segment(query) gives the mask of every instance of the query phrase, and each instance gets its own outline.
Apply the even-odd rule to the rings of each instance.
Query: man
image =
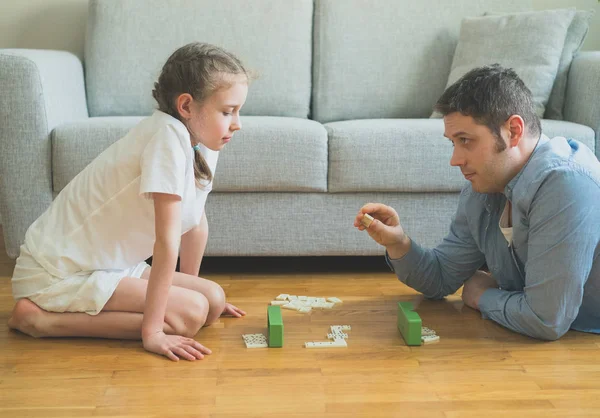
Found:
[[[579,142],[561,137],[550,139],[541,133],[541,124],[535,113],[531,92],[513,70],[494,65],[472,70],[445,91],[434,107],[444,116],[445,135],[455,147],[449,164],[460,168],[469,183],[461,192],[458,207],[447,236],[436,249],[424,249],[409,238],[402,228],[396,210],[382,204],[370,203],[361,208],[354,222],[356,228],[367,231],[375,241],[386,247],[386,259],[400,280],[430,298],[439,299],[455,292],[464,284],[462,297],[465,304],[481,311],[482,315],[514,331],[544,340],[557,340],[570,329],[600,333],[600,163],[591,150]],[[367,212],[375,218],[367,229],[360,222]],[[485,263],[489,266],[489,274],[479,270]]]

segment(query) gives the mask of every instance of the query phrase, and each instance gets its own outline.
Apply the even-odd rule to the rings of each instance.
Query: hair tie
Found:
[[[191,147],[196,151],[200,151],[200,143],[197,144]]]

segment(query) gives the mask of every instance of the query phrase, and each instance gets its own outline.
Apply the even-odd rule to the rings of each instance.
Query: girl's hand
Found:
[[[143,338],[143,345],[146,350],[157,354],[165,356],[173,361],[177,361],[181,358],[192,361],[199,359],[203,359],[204,355],[211,354],[211,350],[205,347],[193,339],[175,335],[167,335],[163,332],[158,332]]]
[[[222,316],[226,315],[229,316],[237,317],[238,318],[246,315],[245,311],[242,310],[229,303],[226,303]]]

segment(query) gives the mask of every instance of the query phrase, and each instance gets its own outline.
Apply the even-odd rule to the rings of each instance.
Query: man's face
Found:
[[[444,118],[445,130],[444,134],[452,143],[454,147],[450,165],[459,167],[466,179],[472,183],[473,190],[480,193],[501,193],[510,179],[511,165],[510,146],[499,152],[498,138],[484,125],[477,124],[471,116],[465,116],[458,112],[448,114]],[[506,145],[505,132],[502,129],[503,141]]]

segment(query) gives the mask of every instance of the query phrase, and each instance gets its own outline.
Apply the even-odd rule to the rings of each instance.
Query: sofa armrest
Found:
[[[572,63],[569,71],[564,112],[565,120],[577,123],[591,127],[595,132],[596,136],[595,149],[596,156],[600,157],[600,51],[584,51],[576,55]]]
[[[51,147],[50,134],[55,127],[68,122],[88,117],[82,64],[78,57],[70,53],[61,51],[14,49],[1,49],[0,54],[0,156],[0,209],[7,254],[12,258],[16,258],[28,227],[50,204],[53,198],[51,168]]]

